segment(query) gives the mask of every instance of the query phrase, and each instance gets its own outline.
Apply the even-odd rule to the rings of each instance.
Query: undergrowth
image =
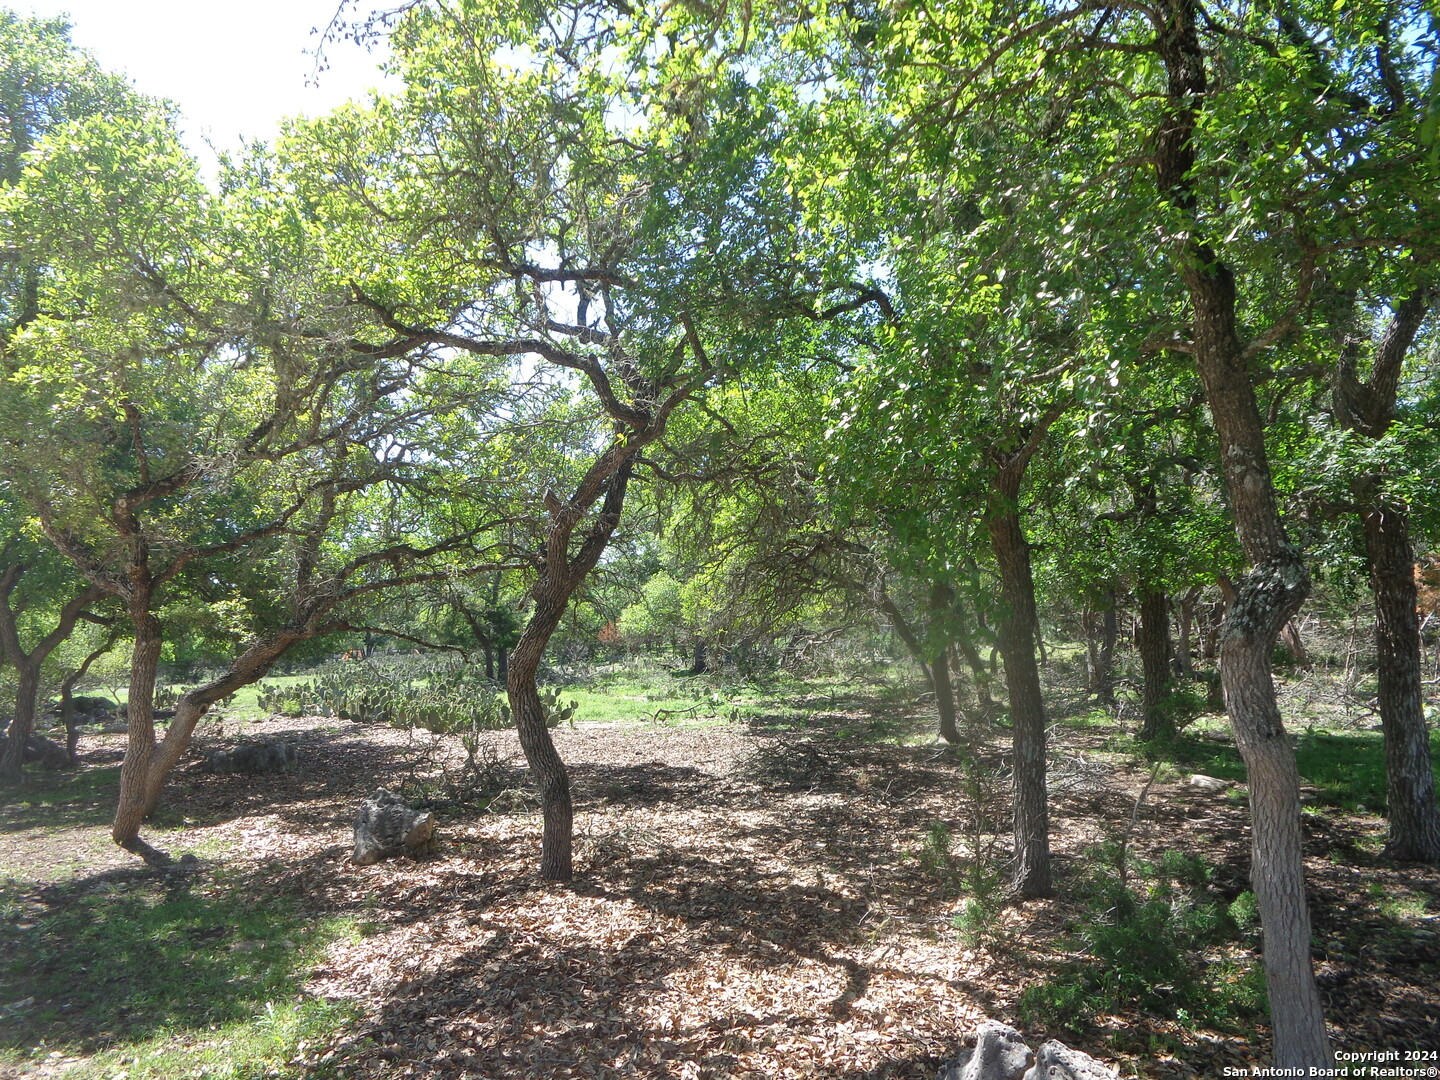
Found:
[[[1227,1031],[1245,1031],[1266,1009],[1262,974],[1238,946],[1253,936],[1258,923],[1253,895],[1246,892],[1227,904],[1210,886],[1212,869],[1196,856],[1169,851],[1153,863],[1127,859],[1123,844],[1111,843],[1091,851],[1088,870],[1075,886],[1084,906],[1064,944],[1072,958],[1061,964],[1049,979],[1026,988],[1017,1004],[1023,1021],[1051,1024],[1080,1035],[1089,1034],[1098,1018],[1107,1014],[1131,1012]]]

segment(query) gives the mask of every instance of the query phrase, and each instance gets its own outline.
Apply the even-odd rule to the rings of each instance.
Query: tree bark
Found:
[[[568,594],[561,583],[542,578],[530,592],[536,606],[520,638],[511,651],[508,666],[507,693],[522,749],[542,802],[543,828],[540,874],[545,880],[570,881],[573,875],[573,813],[566,766],[557,751],[548,728],[536,681],[545,647],[563,615]]]
[[[160,621],[150,609],[151,593],[145,588],[128,598],[134,638],[126,711],[127,727],[127,746],[121,769],[119,799],[112,827],[112,838],[118,846],[142,857],[148,864],[164,863],[163,857],[138,837],[145,818],[157,803],[163,776],[156,781],[153,768],[156,746],[153,710],[154,693],[163,638]]]
[[[14,703],[14,712],[3,746],[3,756],[0,760],[0,778],[10,782],[20,779],[23,773],[25,747],[34,730],[34,723],[38,707],[38,696],[40,681],[40,662],[33,658],[27,658],[16,666],[16,689]]]
[[[1143,672],[1142,713],[1143,719],[1139,737],[1146,741],[1170,738],[1176,733],[1174,723],[1165,706],[1171,683],[1171,643],[1169,633],[1168,599],[1164,590],[1151,585],[1143,585],[1139,591],[1139,631],[1137,637]]]
[[[694,643],[692,664],[685,674],[693,676],[706,673],[708,669],[707,660],[707,641],[703,638],[697,638]]]
[[[962,623],[956,627],[955,645],[966,665],[970,670],[974,683],[977,706],[987,716],[995,711],[995,705],[991,692],[991,675],[980,655],[974,641],[966,627]]]
[[[1405,508],[1385,498],[1380,478],[1368,477],[1356,484],[1374,598],[1378,697],[1386,760],[1389,833],[1384,855],[1398,860],[1440,863],[1440,813],[1436,804],[1432,756],[1421,691],[1422,664],[1413,550]],[[1373,439],[1382,438],[1393,422],[1400,375],[1407,354],[1433,304],[1435,291],[1421,288],[1399,303],[1379,343],[1369,378],[1362,384],[1355,373],[1356,345],[1352,340],[1342,346],[1334,394],[1337,417],[1349,428]]]
[[[1176,662],[1175,671],[1178,676],[1188,679],[1194,677],[1194,667],[1192,655],[1192,644],[1196,605],[1202,592],[1202,587],[1194,586],[1180,599],[1178,619],[1178,638],[1175,657]]]
[[[1374,601],[1379,705],[1387,768],[1388,840],[1383,854],[1396,860],[1440,863],[1440,815],[1437,810],[1429,731],[1424,717],[1421,682],[1420,641],[1413,553],[1404,511],[1378,502],[1362,514]]]
[[[1334,1064],[1310,956],[1311,928],[1306,898],[1300,823],[1299,775],[1281,720],[1270,669],[1271,650],[1282,627],[1301,607],[1311,585],[1302,558],[1284,535],[1266,452],[1263,425],[1250,375],[1251,358],[1239,339],[1234,274],[1205,238],[1192,178],[1197,152],[1196,126],[1208,90],[1205,52],[1198,31],[1200,16],[1197,0],[1166,0],[1155,22],[1156,46],[1167,73],[1167,108],[1155,137],[1154,162],[1160,202],[1184,222],[1173,254],[1190,306],[1192,347],[1219,440],[1220,458],[1238,537],[1251,568],[1227,614],[1219,653],[1225,701],[1249,778],[1252,825],[1252,874],[1264,935],[1264,961],[1274,1035],[1273,1066],[1301,1069],[1305,1075],[1333,1075]]]
[[[1019,492],[1026,465],[1044,430],[1033,434],[1026,452],[1010,456],[997,471],[987,525],[1000,577],[1003,612],[997,640],[1003,657],[1012,729],[1013,770],[1013,824],[1015,860],[1009,891],[1018,897],[1043,897],[1052,891],[1049,841],[1046,763],[1046,718],[1035,652],[1038,621],[1029,548],[1020,521]]]
[[[546,646],[563,617],[570,597],[599,560],[620,520],[634,457],[647,440],[634,439],[629,445],[619,443],[592,465],[576,494],[565,503],[547,492],[546,503],[553,520],[545,541],[540,572],[530,592],[533,605],[531,616],[508,657],[507,692],[520,743],[541,798],[543,825],[540,871],[542,879],[564,882],[573,878],[573,813],[567,769],[554,745],[539,697],[536,679]],[[603,494],[601,508],[572,557],[571,536],[579,521]],[[663,426],[663,419],[651,436],[658,437]]]

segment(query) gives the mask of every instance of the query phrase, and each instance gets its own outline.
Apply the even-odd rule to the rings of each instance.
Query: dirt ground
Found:
[[[379,785],[411,793],[422,778],[459,761],[454,741],[317,718],[230,725],[214,746],[238,736],[289,736],[298,741],[301,768],[272,778],[212,775],[195,759],[178,770],[169,790],[162,843],[201,851],[202,867],[251,865],[275,893],[298,897],[314,915],[352,914],[374,927],[369,936],[333,946],[306,989],[358,1004],[364,1022],[309,1057],[351,1077],[594,1078],[929,1080],[986,1016],[1018,1025],[1035,1044],[1059,1032],[1020,1023],[1015,1004],[1022,989],[1066,961],[1067,883],[1096,842],[1127,832],[1137,859],[1178,847],[1215,865],[1215,890],[1231,899],[1247,887],[1248,837],[1243,799],[1174,782],[1154,783],[1136,810],[1150,770],[1107,753],[1099,735],[1057,728],[1051,756],[1052,816],[1060,898],[1005,907],[980,939],[951,926],[963,900],[964,861],[934,858],[937,822],[961,845],[971,833],[1004,860],[1006,795],[997,781],[975,799],[940,748],[829,740],[819,728],[848,719],[819,716],[814,736],[783,736],[742,726],[584,725],[555,732],[576,789],[576,880],[563,887],[537,879],[540,824],[530,795],[514,791],[486,813],[439,807],[439,843],[431,858],[358,867],[348,861],[357,802]],[[1337,1049],[1440,1049],[1439,937],[1434,903],[1397,937],[1378,912],[1375,898],[1400,889],[1440,896],[1440,873],[1381,862],[1374,854],[1384,823],[1372,816],[1305,815],[1320,976]],[[1159,1077],[1215,1076],[1263,1062],[1264,1026],[1250,1033],[1192,1032],[1177,1022],[1134,1014],[1102,1017],[1091,1039],[1063,1037],[1130,1074]],[[41,885],[131,865],[107,840],[102,791],[93,806],[4,814],[0,835],[4,875]],[[799,763],[779,780],[756,779],[754,754],[785,738],[778,760]],[[120,735],[86,740],[87,768],[119,761]],[[521,762],[512,732],[493,734],[495,762]],[[1003,772],[1003,741],[983,755]]]

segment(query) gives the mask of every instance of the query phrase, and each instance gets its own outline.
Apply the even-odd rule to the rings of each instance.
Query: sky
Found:
[[[186,143],[204,161],[213,158],[206,145],[233,150],[243,138],[272,139],[283,116],[319,114],[382,83],[381,55],[344,40],[326,45],[329,70],[317,71],[314,53],[322,38],[311,29],[326,30],[341,0],[98,0],[0,0],[2,4],[22,14],[70,16],[73,42],[91,52],[105,70],[127,74],[140,92],[174,101],[183,112]],[[378,5],[371,0],[359,0],[362,12]]]

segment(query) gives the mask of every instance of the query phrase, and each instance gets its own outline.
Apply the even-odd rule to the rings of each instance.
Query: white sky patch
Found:
[[[284,117],[321,114],[352,98],[363,98],[371,88],[397,89],[395,80],[386,80],[379,68],[385,56],[381,48],[369,51],[349,40],[335,40],[325,46],[328,70],[318,71],[314,54],[339,5],[339,0],[249,0],[245,3],[185,0],[9,0],[8,6],[20,13],[46,16],[69,15],[73,42],[92,53],[104,69],[125,74],[142,93],[172,100],[182,109],[185,140],[209,174],[215,161],[210,148],[235,150],[244,139],[273,140]],[[389,5],[362,0],[357,9],[345,12],[350,20]]]

